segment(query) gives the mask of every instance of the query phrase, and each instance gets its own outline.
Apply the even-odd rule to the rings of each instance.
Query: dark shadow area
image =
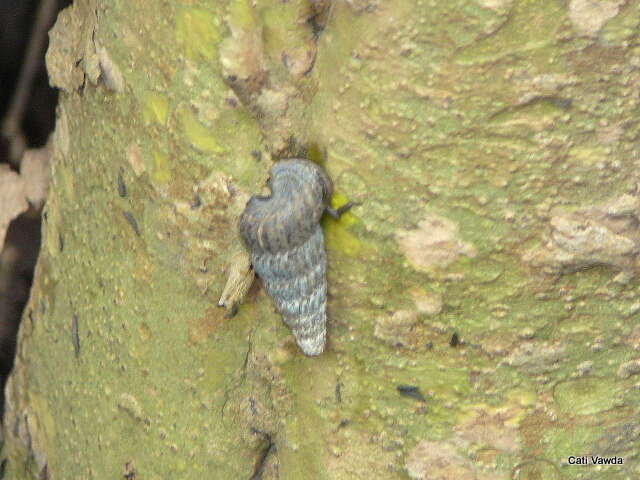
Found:
[[[0,375],[4,380],[12,368],[15,352],[15,342],[19,321],[29,296],[31,286],[40,243],[40,212],[34,210],[30,211],[17,217],[11,224],[8,230],[4,248],[0,254],[0,316],[3,320],[0,325]]]
[[[71,0],[0,0],[0,163],[8,164],[17,173],[20,169],[21,154],[24,149],[43,147],[54,128],[58,91],[49,86],[44,58],[48,42],[47,30],[54,24],[58,11],[71,4]],[[10,224],[4,244],[0,246],[0,366],[1,407],[4,411],[4,385],[13,365],[18,328],[24,307],[28,299],[40,246],[41,209],[32,208],[18,217]],[[6,127],[13,122],[13,128]]]

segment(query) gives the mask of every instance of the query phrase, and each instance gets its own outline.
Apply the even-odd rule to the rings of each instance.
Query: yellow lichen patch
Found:
[[[157,92],[146,92],[143,96],[143,109],[142,113],[145,124],[156,123],[161,125],[165,125],[168,114],[168,100],[166,96]]]
[[[194,114],[189,110],[185,108],[179,112],[179,119],[185,134],[193,146],[204,152],[219,153],[223,153],[227,150],[220,145],[214,135],[203,125],[199,122]]]
[[[153,280],[152,275],[156,268],[154,264],[149,260],[149,256],[141,252],[138,252],[135,257],[135,268],[133,272],[133,279],[143,284],[150,284]],[[144,223],[144,218],[140,218],[137,223],[142,226]]]
[[[350,212],[345,212],[338,220],[325,215],[325,219],[323,223],[325,227],[327,245],[330,250],[338,250],[350,256],[356,256],[360,254],[363,247],[362,242],[346,228],[358,222],[357,216]],[[332,208],[336,209],[348,203],[348,198],[342,193],[336,192],[332,197],[330,203]]]
[[[140,340],[146,341],[150,340],[153,336],[153,332],[147,323],[143,322],[139,325],[138,329],[139,333]]]
[[[16,407],[18,413],[11,423],[15,426],[12,433],[13,440],[29,449],[29,468],[32,473],[29,478],[43,477],[36,472],[47,472],[54,464],[50,459],[57,459],[57,445],[55,441],[56,435],[56,421],[51,412],[51,407],[47,397],[31,391],[26,397],[21,399]],[[28,477],[20,475],[19,479]],[[10,478],[17,478],[13,474]]]
[[[336,221],[330,220],[326,226],[326,239],[329,250],[338,250],[350,256],[358,256],[362,249],[362,243],[357,237],[341,226]]]
[[[201,8],[185,8],[178,13],[176,20],[175,37],[177,43],[182,45],[187,58],[191,60],[197,60],[202,57],[207,60],[211,60],[216,56],[217,45],[221,38],[218,28],[218,20],[214,13]]]
[[[620,397],[622,389],[621,384],[616,384],[613,377],[602,378],[591,377],[570,379],[560,382],[553,387],[553,399],[560,410],[573,416],[578,415],[593,417],[594,416],[611,409],[620,404]]]
[[[230,4],[229,9],[228,23],[229,23],[231,29],[245,29],[249,30],[255,28],[257,24],[257,20],[254,9],[252,7],[251,3],[247,0],[235,0]]]
[[[63,193],[70,201],[74,201],[76,198],[76,179],[73,173],[69,168],[59,168],[59,180],[58,187]]]
[[[512,403],[521,407],[531,407],[535,406],[537,396],[535,392],[530,390],[525,390],[515,389],[517,390],[510,391],[507,395],[508,400]],[[522,416],[517,416],[518,420],[522,420]]]
[[[590,147],[580,146],[574,146],[569,152],[569,161],[574,162],[580,165],[593,165],[607,157],[607,149],[603,146],[594,146]]]
[[[315,142],[310,142],[307,147],[307,154],[306,152],[307,159],[323,167],[324,169],[325,165],[326,151],[321,147],[319,143]]]
[[[46,250],[49,256],[53,258],[60,252],[60,235],[58,227],[60,221],[59,202],[58,194],[54,193],[48,196],[46,208],[46,221],[43,225],[46,227],[44,239]]]
[[[37,419],[34,423],[29,425],[31,435],[37,437],[38,447],[44,447],[44,443],[49,444],[48,440],[56,438],[56,420],[52,415],[46,398],[31,392],[30,397],[31,403],[33,407],[33,412],[29,417],[30,420]],[[37,423],[38,428],[30,428]]]
[[[162,152],[156,151],[153,154],[152,178],[154,182],[163,184],[168,183],[171,178],[171,173],[170,169],[168,156]]]
[[[347,204],[349,200],[347,196],[340,192],[335,192],[330,200],[330,204],[333,209],[338,209]],[[354,224],[358,222],[357,217],[350,211],[343,213],[337,222],[344,226],[349,226]]]

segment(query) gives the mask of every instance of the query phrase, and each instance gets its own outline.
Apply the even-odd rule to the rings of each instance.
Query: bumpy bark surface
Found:
[[[639,100],[640,96],[640,2],[628,0],[483,0],[425,1],[420,0],[116,2],[78,0],[57,19],[48,56],[51,81],[63,90],[56,129],[53,174],[46,210],[43,247],[32,296],[23,320],[15,369],[9,385],[5,437],[6,479],[202,478],[325,479],[625,479],[640,476],[640,284]],[[305,156],[323,163],[335,183],[334,207],[353,199],[364,204],[336,221],[324,222],[329,261],[328,346],[319,358],[302,355],[262,289],[254,287],[232,320],[217,306],[229,261],[241,243],[236,224],[248,195],[262,191],[273,159]],[[597,468],[566,465],[569,455],[622,456],[624,464]]]

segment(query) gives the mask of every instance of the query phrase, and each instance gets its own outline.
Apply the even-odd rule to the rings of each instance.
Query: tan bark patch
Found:
[[[617,144],[620,140],[625,132],[625,129],[622,123],[615,123],[613,124],[604,126],[598,129],[597,132],[598,140],[606,144]]]
[[[264,50],[262,27],[251,9],[242,12],[244,17],[239,14],[231,14],[226,21],[232,35],[224,40],[220,48],[220,59],[225,77],[238,96],[243,102],[247,103],[251,95],[258,93],[265,85],[268,75]],[[244,18],[244,23],[239,19]]]
[[[125,84],[124,79],[120,70],[107,51],[104,47],[98,47],[97,50],[99,60],[100,72],[100,77],[106,87],[110,90],[119,93],[123,92]]]
[[[526,368],[529,373],[544,373],[558,368],[558,364],[565,356],[565,347],[557,343],[553,344],[545,342],[540,342],[533,341],[522,343],[505,359],[504,363],[509,366]]]
[[[483,7],[493,10],[499,10],[504,9],[509,7],[513,4],[513,0],[477,0],[479,4]]]
[[[96,10],[92,2],[76,2],[71,6],[65,9],[60,13],[54,26],[49,33],[49,48],[46,55],[47,68],[51,85],[70,92],[80,88],[84,81],[85,73],[95,85],[100,75],[99,59],[96,54],[94,40],[94,32],[97,21]]]
[[[418,321],[417,312],[405,310],[394,312],[392,316],[382,316],[377,319],[374,331],[374,335],[379,339],[392,346],[410,345],[413,335],[414,328]]]
[[[51,140],[44,147],[37,149],[28,149],[23,155],[21,162],[21,176],[24,180],[25,193],[28,200],[35,208],[40,208],[44,202],[46,198],[50,177],[50,160],[53,152],[53,148]]]
[[[621,378],[627,378],[633,375],[640,373],[640,359],[637,359],[621,364],[616,374]]]
[[[253,282],[255,276],[254,271],[251,266],[251,261],[248,253],[244,248],[240,248],[229,258],[228,275],[227,281],[218,303],[218,306],[224,307],[231,312],[238,304],[242,302]]]
[[[411,230],[402,230],[396,233],[396,239],[402,251],[414,268],[423,271],[436,267],[446,267],[462,255],[472,257],[476,256],[476,249],[470,244],[463,241],[459,236],[458,226],[448,219],[435,214],[429,214],[418,224],[418,228]]]
[[[489,445],[501,451],[508,452],[516,452],[521,448],[517,422],[516,420],[522,413],[522,409],[516,407],[506,408],[492,409],[486,406],[481,406],[473,409],[469,417],[464,420],[456,429],[460,434],[461,437],[472,443],[480,445]]]
[[[414,480],[486,480],[490,478],[494,480],[500,480],[505,477],[494,472],[490,477],[483,474],[467,459],[458,453],[457,449],[453,444],[445,442],[434,442],[422,440],[409,454],[405,462],[405,467],[410,477]]]
[[[427,292],[420,288],[414,288],[409,292],[412,297],[418,311],[430,315],[437,315],[442,311],[443,303],[441,295],[434,293]]]
[[[640,351],[640,325],[638,325],[634,327],[634,328],[624,342],[635,350]]]
[[[11,170],[8,165],[0,165],[0,246],[4,245],[4,241],[7,229],[11,221],[23,212],[27,210],[28,206],[24,181],[19,175]]]
[[[133,170],[135,175],[139,177],[146,169],[140,148],[137,144],[131,144],[127,149],[127,159]]]
[[[551,233],[543,246],[530,250],[524,254],[523,259],[536,267],[541,267],[554,271],[575,271],[593,266],[602,265],[629,272],[637,270],[637,258],[640,251],[640,230],[639,226],[640,198],[636,193],[627,193],[602,204],[569,211],[562,209],[552,211],[550,222]]]
[[[581,33],[589,35],[596,35],[606,22],[617,15],[621,6],[626,2],[619,0],[572,0],[569,5],[569,16],[575,28]]]

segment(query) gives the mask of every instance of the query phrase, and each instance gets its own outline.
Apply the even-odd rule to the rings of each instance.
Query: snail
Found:
[[[256,273],[262,279],[268,294],[273,300],[285,323],[291,330],[299,347],[308,356],[320,355],[324,350],[326,339],[327,273],[327,259],[320,220],[325,210],[335,216],[345,211],[344,207],[336,212],[328,207],[333,188],[331,180],[321,167],[310,161],[302,159],[288,159],[279,161],[273,166],[268,184],[271,190],[271,196],[252,196],[240,218],[240,233],[251,254],[251,260]]]

